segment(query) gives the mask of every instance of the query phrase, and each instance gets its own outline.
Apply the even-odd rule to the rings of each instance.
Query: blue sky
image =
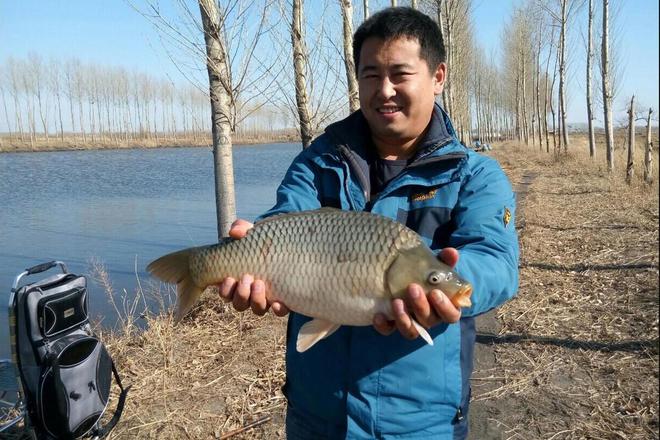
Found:
[[[77,57],[82,61],[105,65],[120,66],[156,75],[169,75],[175,78],[180,77],[163,50],[158,34],[147,20],[132,9],[126,0],[0,0],[0,62],[11,56],[23,58],[30,52],[38,53],[46,60],[50,58],[62,59]],[[619,115],[632,94],[636,95],[640,104],[658,109],[658,93],[659,16],[657,0],[622,0],[624,5],[616,19],[621,30],[619,58],[624,67],[620,90],[615,103],[615,109]],[[502,28],[508,20],[513,6],[520,2],[513,0],[474,0],[475,26],[477,41],[489,52],[499,48]],[[568,121],[583,122],[587,119],[584,101],[584,72],[579,60],[570,67],[572,75],[568,92]],[[578,27],[587,28],[585,23],[575,23],[573,38],[579,38]],[[370,4],[374,9],[387,1],[371,0]],[[361,15],[361,2],[355,1],[355,15]],[[314,6],[315,0],[306,0],[307,9]],[[582,53],[575,53],[575,60],[583,58]],[[577,43],[574,50],[583,51],[582,46]],[[166,0],[161,2],[164,7],[173,2]],[[141,0],[135,0],[134,4],[141,5]]]

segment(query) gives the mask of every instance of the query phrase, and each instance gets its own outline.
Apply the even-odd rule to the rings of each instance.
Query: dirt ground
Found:
[[[471,439],[658,439],[658,304],[658,173],[652,186],[646,186],[638,176],[631,186],[625,185],[619,169],[613,176],[605,170],[603,154],[595,162],[577,152],[558,158],[534,148],[498,144],[490,154],[499,160],[519,194],[517,223],[521,244],[520,289],[516,298],[495,311],[479,318],[476,369],[472,382],[474,400],[470,411]],[[213,438],[276,439],[284,437],[283,417],[286,404],[279,387],[284,383],[283,347],[286,321],[270,315],[260,318],[247,313],[239,314],[209,296],[181,325],[173,326],[169,316],[146,316],[147,331],[137,332],[128,320],[124,332],[105,336],[125,382],[132,385],[123,417],[109,439]],[[232,435],[232,431],[251,422],[266,422],[242,434]],[[144,291],[156,290],[157,295],[173,293],[144,285]],[[618,169],[625,162],[618,155]]]
[[[638,180],[629,188],[620,176],[611,176],[605,171],[604,160],[592,162],[587,155],[574,154],[558,160],[547,154],[528,153],[529,149],[505,145],[495,153],[520,193],[518,227],[521,245],[520,288],[517,298],[482,318],[478,325],[477,370],[473,377],[472,439],[652,439],[658,436],[658,183],[648,188]]]

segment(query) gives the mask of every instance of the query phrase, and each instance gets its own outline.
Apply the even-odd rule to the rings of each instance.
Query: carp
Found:
[[[329,336],[342,325],[361,326],[370,325],[376,312],[392,317],[391,299],[404,297],[409,284],[418,283],[427,294],[434,289],[440,289],[456,307],[469,307],[472,286],[450,267],[439,260],[416,232],[393,220],[373,213],[322,208],[316,210],[276,215],[257,222],[244,238],[237,240],[227,238],[216,244],[186,249],[163,256],[150,263],[146,270],[162,281],[177,284],[176,320],[180,319],[191,309],[206,287],[219,283],[226,277],[238,278],[248,273],[265,282],[267,300],[282,302],[292,311],[314,318],[301,328],[297,341],[297,351],[305,351],[322,339]],[[432,338],[419,323],[413,322],[426,343],[433,344]]]

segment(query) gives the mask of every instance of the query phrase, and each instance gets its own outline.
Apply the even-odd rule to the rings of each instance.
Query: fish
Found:
[[[301,327],[296,342],[296,349],[302,353],[343,326],[371,326],[374,315],[380,313],[392,318],[391,299],[404,297],[410,283],[419,283],[427,294],[434,289],[440,289],[456,307],[470,307],[472,286],[449,266],[439,260],[418,234],[404,225],[387,217],[368,212],[348,211],[332,208],[321,209],[275,215],[256,222],[243,239],[226,238],[215,244],[184,249],[158,258],[146,266],[149,272],[161,281],[178,284],[175,318],[178,322],[194,305],[206,287],[220,283],[227,277],[238,279],[247,273],[265,282],[268,302],[279,301],[295,312],[313,318]],[[414,319],[414,324],[423,340],[432,345],[433,341],[426,329]]]

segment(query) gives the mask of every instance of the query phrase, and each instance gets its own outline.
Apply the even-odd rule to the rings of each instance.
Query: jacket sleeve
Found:
[[[454,219],[456,227],[449,240],[449,245],[458,249],[460,257],[455,271],[473,284],[472,306],[463,310],[462,316],[473,316],[487,312],[514,296],[518,287],[518,270],[519,248],[515,224],[515,196],[506,175],[494,160],[477,156],[477,164],[462,185],[457,204],[454,209]]]
[[[259,217],[256,221],[270,216],[284,213],[315,209],[322,207],[319,198],[319,174],[316,169],[317,167],[311,159],[312,155],[309,149],[299,154],[294,160],[288,169],[284,178],[277,189],[275,205],[270,209]]]

